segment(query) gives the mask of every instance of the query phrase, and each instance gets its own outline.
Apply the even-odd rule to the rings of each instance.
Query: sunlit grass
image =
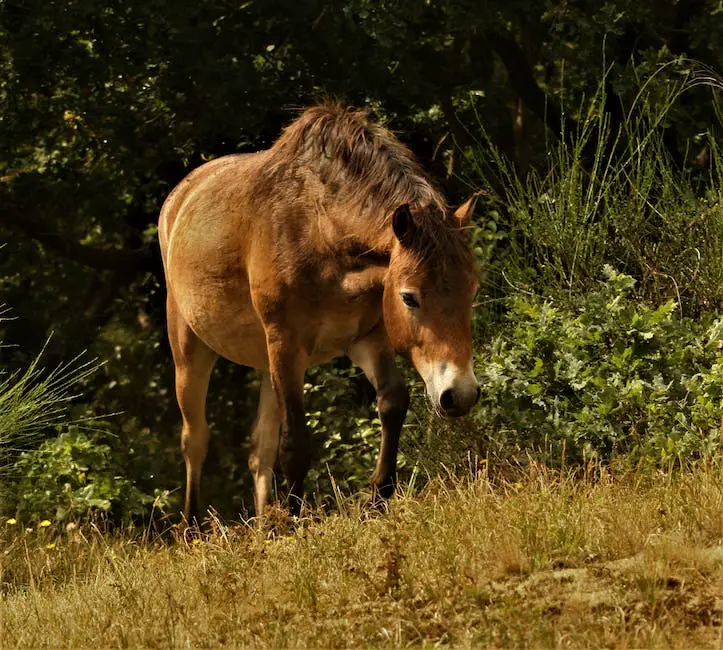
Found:
[[[82,355],[48,370],[43,367],[43,351],[28,364],[25,369],[13,371],[0,370],[0,479],[5,478],[10,471],[17,453],[27,448],[39,435],[46,434],[54,427],[71,423],[70,406],[80,393],[85,379],[99,368],[101,363],[95,360],[85,360]]]
[[[516,476],[492,481],[485,471],[467,479],[435,480],[418,495],[402,491],[384,514],[372,514],[355,499],[348,499],[336,514],[308,513],[299,526],[291,527],[282,510],[272,513],[274,533],[245,525],[230,526],[213,519],[211,533],[200,539],[150,539],[147,529],[104,535],[101,525],[60,528],[40,522],[0,522],[1,569],[0,634],[4,647],[108,647],[113,646],[216,647],[220,645],[267,647],[451,646],[534,647],[700,647],[718,644],[723,590],[723,470],[713,466],[686,473],[639,473],[619,475],[599,467],[579,477],[535,465]]]
[[[545,158],[537,166],[522,172],[495,147],[480,118],[470,134],[478,139],[467,153],[472,170],[469,181],[475,189],[481,189],[500,213],[490,219],[482,234],[502,244],[492,255],[487,273],[488,290],[505,295],[509,290],[578,295],[594,286],[605,263],[636,278],[643,295],[658,302],[673,297],[682,311],[692,313],[718,307],[723,299],[723,173],[718,124],[712,124],[688,143],[679,143],[685,164],[675,160],[664,132],[683,96],[695,92],[718,108],[721,79],[702,66],[686,59],[675,59],[637,82],[637,93],[621,108],[622,120],[614,123],[605,109],[607,75],[601,79],[597,92],[565,110],[576,116],[577,134],[549,138]]]

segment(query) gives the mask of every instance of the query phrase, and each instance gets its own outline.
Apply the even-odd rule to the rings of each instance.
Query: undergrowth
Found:
[[[683,163],[677,159],[665,137],[665,126],[682,95],[705,89],[716,106],[722,82],[713,73],[686,59],[675,59],[637,83],[636,91],[620,109],[622,120],[614,123],[606,109],[606,74],[600,82],[597,93],[568,110],[577,117],[578,131],[572,138],[565,131],[548,142],[546,157],[539,166],[522,171],[499,152],[479,122],[470,132],[477,143],[467,149],[468,181],[486,200],[487,211],[480,220],[480,228],[475,234],[475,249],[484,267],[487,291],[493,296],[530,292],[557,297],[582,295],[596,282],[605,263],[636,278],[640,294],[655,303],[675,299],[684,314],[694,315],[723,306],[723,169],[719,141],[720,123],[712,124],[692,141],[684,143]]]
[[[50,370],[44,367],[42,350],[25,368],[15,371],[8,371],[0,367],[0,513],[14,509],[22,499],[22,492],[18,493],[17,482],[24,474],[21,459],[45,440],[54,438],[58,433],[73,425],[77,428],[88,424],[84,417],[73,414],[73,405],[82,393],[85,382],[102,364],[95,360],[84,360],[81,355]]]

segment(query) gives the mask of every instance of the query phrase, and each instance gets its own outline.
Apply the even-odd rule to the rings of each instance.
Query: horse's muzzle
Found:
[[[460,385],[453,386],[443,391],[439,398],[439,410],[444,416],[453,418],[466,415],[478,401],[481,393],[479,385],[475,380],[473,385],[471,381]]]

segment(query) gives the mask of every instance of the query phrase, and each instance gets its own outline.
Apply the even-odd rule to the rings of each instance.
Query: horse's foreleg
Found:
[[[396,469],[399,437],[406,415],[409,403],[409,393],[402,376],[394,361],[395,353],[387,337],[383,324],[379,324],[367,337],[358,341],[350,348],[348,355],[352,362],[361,368],[374,386],[377,394],[377,406],[382,428],[380,450],[376,467],[371,479],[372,489],[378,494],[387,499],[394,493],[396,481]]]
[[[249,467],[253,474],[255,483],[255,508],[257,517],[263,515],[264,508],[271,500],[273,488],[273,471],[279,448],[279,438],[281,423],[280,413],[277,399],[273,389],[269,374],[264,373],[261,386],[258,410],[252,433],[251,451],[249,457]]]
[[[308,358],[299,346],[293,345],[286,333],[267,327],[267,349],[271,382],[278,402],[281,424],[281,435],[279,449],[279,459],[289,492],[289,505],[292,515],[299,515],[303,498],[303,483],[308,470],[310,459],[310,437],[306,424],[306,419],[303,402],[303,384]]]
[[[199,339],[181,317],[170,295],[167,308],[168,320],[168,333],[173,355],[176,373],[175,382],[176,394],[183,420],[181,438],[181,445],[186,467],[186,489],[184,513],[188,523],[193,525],[199,521],[201,469],[208,450],[209,434],[205,411],[208,386],[211,374],[217,355]]]

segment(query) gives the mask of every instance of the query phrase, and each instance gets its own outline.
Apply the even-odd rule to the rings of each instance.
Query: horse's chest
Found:
[[[325,319],[319,323],[315,330],[314,336],[315,340],[315,349],[326,349],[338,347],[344,348],[351,341],[359,336],[363,328],[362,323],[365,319],[363,313],[344,310],[345,313],[336,314],[332,313],[327,315]]]
[[[342,293],[329,297],[338,299],[330,299],[320,312],[318,318],[312,318],[313,325],[308,331],[313,342],[311,346],[314,362],[322,362],[331,358],[344,354],[352,343],[367,334],[381,318],[381,297],[375,292],[370,292],[357,295],[349,296]]]

